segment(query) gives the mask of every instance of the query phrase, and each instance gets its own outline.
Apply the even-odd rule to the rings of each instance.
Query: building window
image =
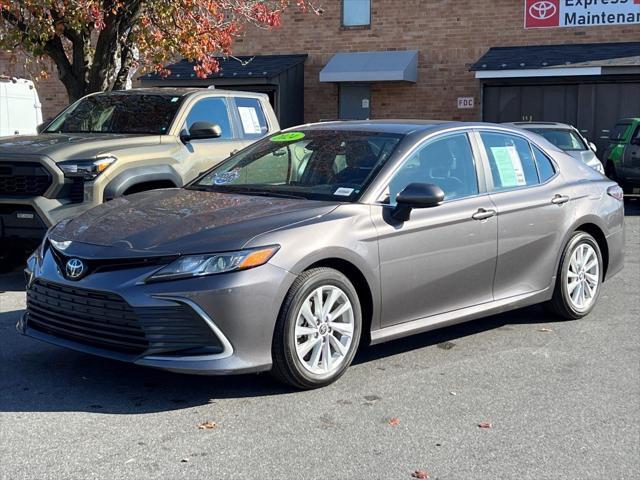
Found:
[[[346,27],[369,26],[371,22],[371,0],[343,0],[342,5],[342,24]]]

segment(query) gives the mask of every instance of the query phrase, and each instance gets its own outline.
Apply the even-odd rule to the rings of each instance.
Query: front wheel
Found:
[[[601,252],[598,244],[592,236],[585,232],[578,231],[574,233],[564,250],[557,276],[553,298],[547,303],[547,307],[554,313],[566,319],[577,319],[588,315],[594,307],[599,296],[603,275],[603,265]]]
[[[300,389],[312,389],[327,385],[337,380],[346,370],[351,363],[358,347],[362,325],[362,315],[357,292],[349,280],[341,273],[333,269],[323,267],[309,270],[300,275],[293,284],[284,302],[276,325],[272,347],[273,365],[272,373],[281,381]]]

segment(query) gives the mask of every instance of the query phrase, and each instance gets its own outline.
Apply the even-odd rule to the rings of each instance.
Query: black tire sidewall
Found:
[[[603,265],[602,256],[599,245],[593,237],[585,232],[578,232],[570,240],[565,250],[560,268],[560,286],[563,305],[570,314],[575,318],[580,318],[589,314],[595,306],[598,300],[601,291],[603,275]],[[568,265],[575,250],[578,246],[586,243],[590,245],[596,253],[599,264],[599,274],[598,283],[594,299],[587,309],[582,310],[576,309],[569,299],[568,286],[567,287]]]
[[[351,363],[357,351],[362,327],[362,314],[357,292],[349,280],[341,273],[335,270],[327,268],[321,268],[310,272],[303,282],[290,292],[291,297],[287,303],[288,308],[286,309],[283,328],[284,341],[282,344],[284,348],[284,356],[290,373],[300,385],[309,388],[321,387],[333,382],[342,376]],[[353,339],[348,353],[339,369],[328,375],[316,375],[306,370],[297,356],[296,349],[295,327],[299,310],[309,294],[319,287],[326,286],[338,286],[347,296],[352,305],[354,316],[354,328]]]

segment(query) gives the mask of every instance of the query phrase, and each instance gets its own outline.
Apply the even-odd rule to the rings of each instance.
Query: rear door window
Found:
[[[256,98],[235,97],[235,101],[240,125],[239,129],[243,138],[250,139],[260,138],[268,133],[268,124],[260,100]]]
[[[522,138],[514,135],[489,132],[481,132],[480,134],[489,162],[495,191],[500,191],[524,187],[538,184],[540,180],[531,148],[529,142]]]

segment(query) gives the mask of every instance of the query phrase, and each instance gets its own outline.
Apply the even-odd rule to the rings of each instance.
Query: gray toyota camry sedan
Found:
[[[541,302],[554,315],[574,320],[593,310],[604,283],[622,268],[624,239],[622,190],[613,182],[538,136],[513,127],[476,123],[446,123],[411,121],[326,122],[283,131],[244,149],[183,188],[159,190],[118,198],[53,227],[28,262],[27,310],[17,329],[26,335],[72,349],[147,366],[188,373],[219,374],[265,371],[298,388],[315,388],[340,378],[352,361],[359,345],[373,344]]]

